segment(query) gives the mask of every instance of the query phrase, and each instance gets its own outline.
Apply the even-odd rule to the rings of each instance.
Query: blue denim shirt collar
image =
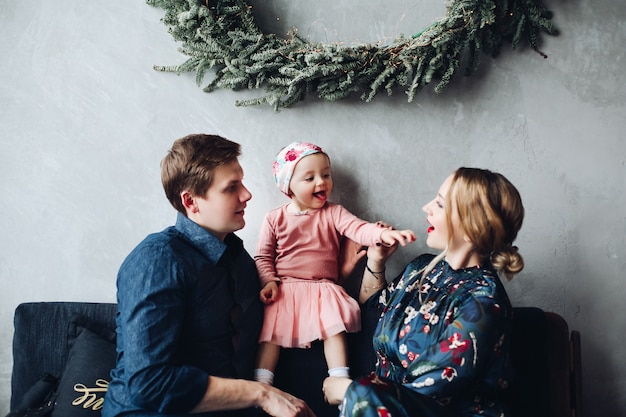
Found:
[[[188,239],[209,259],[216,264],[227,249],[227,244],[220,240],[216,236],[181,213],[178,212],[175,228]]]

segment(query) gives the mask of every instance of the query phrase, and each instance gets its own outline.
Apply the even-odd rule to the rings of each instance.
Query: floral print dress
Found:
[[[478,267],[455,270],[444,260],[438,262],[420,283],[423,268],[433,259],[433,255],[422,255],[411,262],[402,274],[386,288],[368,300],[363,307],[383,309],[374,336],[373,342],[377,357],[376,369],[370,376],[354,381],[348,389],[341,407],[341,416],[360,417],[388,416],[399,417],[461,416],[507,416],[506,407],[499,398],[502,391],[507,386],[511,371],[508,358],[512,308],[504,287],[492,267]]]

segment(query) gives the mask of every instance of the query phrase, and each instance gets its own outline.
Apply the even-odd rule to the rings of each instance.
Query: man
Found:
[[[234,232],[245,226],[244,211],[252,196],[243,183],[243,171],[238,161],[240,145],[218,136],[198,134],[176,140],[161,164],[162,182],[167,198],[178,212],[176,224],[146,238],[133,250],[120,267],[117,280],[117,361],[104,403],[103,417],[128,416],[154,417],[200,413],[205,416],[237,417],[262,415],[261,409],[270,416],[315,416],[303,401],[266,384],[251,381],[264,309],[258,297],[260,286],[254,262]]]

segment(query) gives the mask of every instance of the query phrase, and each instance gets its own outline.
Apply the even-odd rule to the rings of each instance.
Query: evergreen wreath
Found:
[[[536,51],[547,58],[538,48],[541,31],[553,36],[559,33],[550,21],[552,15],[539,0],[452,0],[447,3],[447,15],[408,39],[401,35],[388,45],[366,44],[351,47],[336,43],[328,44],[308,42],[291,32],[289,39],[272,34],[265,34],[259,29],[252,12],[252,7],[244,0],[146,0],[148,4],[165,10],[164,23],[175,40],[183,43],[179,50],[189,57],[183,64],[172,66],[154,66],[155,70],[180,74],[195,71],[197,84],[201,86],[207,71],[214,69],[214,79],[202,89],[208,93],[218,88],[237,90],[245,88],[266,90],[266,95],[253,99],[235,101],[236,106],[247,106],[267,103],[276,109],[288,107],[313,94],[326,101],[338,101],[355,92],[361,92],[362,100],[369,102],[383,89],[390,95],[398,86],[405,87],[409,103],[423,87],[434,80],[439,80],[433,90],[440,92],[448,85],[464,59],[468,62],[464,73],[471,76],[479,66],[481,53],[497,57],[504,41],[510,42],[514,50],[524,39]]]

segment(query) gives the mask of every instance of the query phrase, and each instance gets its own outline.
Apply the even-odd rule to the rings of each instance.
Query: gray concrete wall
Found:
[[[271,158],[282,145],[299,138],[317,142],[331,154],[336,177],[334,199],[370,221],[380,219],[418,231],[420,241],[398,254],[391,269],[399,270],[403,262],[424,249],[426,223],[421,209],[448,174],[458,166],[477,166],[501,171],[519,187],[528,213],[517,243],[528,267],[507,286],[515,306],[536,306],[559,313],[582,334],[586,416],[626,416],[626,366],[621,349],[624,328],[626,215],[625,75],[626,3],[620,0],[572,1],[548,0],[563,35],[545,40],[541,49],[549,55],[547,61],[530,49],[506,50],[496,60],[487,57],[475,78],[458,77],[441,96],[425,89],[411,105],[400,90],[391,98],[381,95],[368,105],[355,99],[334,103],[312,101],[276,113],[270,107],[236,108],[233,101],[259,93],[220,91],[206,95],[195,85],[192,73],[180,76],[154,72],[152,64],[175,64],[184,60],[160,19],[163,13],[140,0],[80,1],[4,0],[0,5],[0,280],[0,414],[7,414],[10,391],[12,320],[14,309],[19,302],[44,300],[115,301],[115,274],[123,258],[146,234],[171,224],[176,216],[160,190],[159,161],[175,138],[194,132],[218,133],[243,144],[246,183],[254,195],[246,214],[248,225],[239,234],[252,251],[263,214],[285,200],[271,182]],[[320,41],[373,42],[390,40],[400,33],[411,35],[445,13],[443,2],[434,0],[342,1],[321,0],[314,2],[280,0],[256,3],[260,19],[267,30],[282,33],[297,25],[301,34]]]

